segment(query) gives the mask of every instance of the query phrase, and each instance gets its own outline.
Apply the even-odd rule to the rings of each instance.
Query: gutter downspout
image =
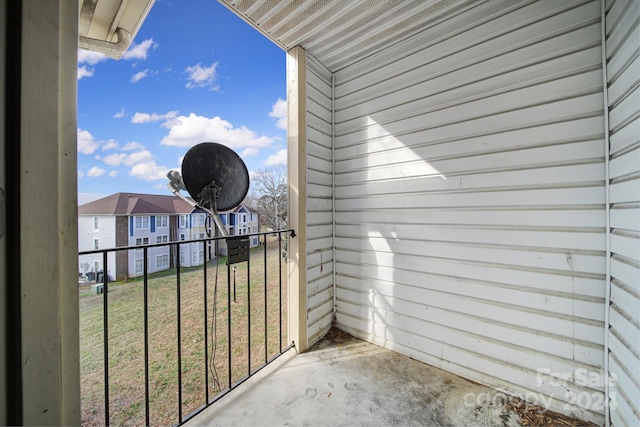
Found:
[[[606,247],[605,260],[605,297],[604,330],[604,373],[605,381],[604,386],[605,402],[604,411],[606,427],[610,427],[610,397],[609,374],[609,338],[610,316],[611,282],[611,238],[610,215],[610,149],[609,128],[608,85],[607,66],[606,43],[606,9],[605,0],[601,0],[601,53],[602,75],[604,114],[605,184],[605,243]]]
[[[118,59],[122,56],[127,49],[131,40],[131,34],[127,31],[121,28],[117,28],[116,32],[117,38],[117,42],[111,42],[80,36],[79,39],[79,47],[89,50],[101,52],[110,57]]]

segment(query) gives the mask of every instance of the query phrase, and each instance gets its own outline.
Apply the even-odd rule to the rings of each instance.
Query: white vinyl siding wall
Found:
[[[640,3],[636,0],[607,1],[606,27],[607,31],[606,47],[610,140],[610,191],[611,261],[611,282],[609,344],[609,367],[613,379],[610,394],[612,403],[611,424],[615,426],[640,425],[640,288],[640,65]]]
[[[333,207],[332,188],[332,102],[331,73],[311,57],[307,56],[306,86],[307,124],[306,158],[307,220],[306,236],[307,260],[307,338],[309,347],[321,338],[330,329],[333,319],[333,234],[332,211]]]
[[[604,364],[605,228],[605,155],[601,53],[600,1],[503,1],[484,2],[468,11],[335,74],[335,237],[337,325],[356,335],[473,380],[519,395],[553,397],[551,408],[599,423],[603,422],[603,386],[582,386],[574,377],[578,369],[600,374]],[[588,393],[594,408],[570,408],[572,394]],[[540,371],[571,375],[566,387],[557,387]]]

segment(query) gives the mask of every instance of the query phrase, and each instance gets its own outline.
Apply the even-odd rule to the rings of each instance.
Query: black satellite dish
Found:
[[[226,146],[218,143],[210,142],[204,142],[194,146],[185,154],[182,164],[182,177],[186,190],[197,203],[202,207],[217,211],[227,211],[236,207],[245,199],[249,186],[249,175],[246,166],[238,154]]]

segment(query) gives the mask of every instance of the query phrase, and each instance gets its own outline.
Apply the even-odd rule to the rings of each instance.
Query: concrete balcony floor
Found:
[[[518,414],[501,404],[500,399],[482,399],[488,396],[497,396],[496,391],[388,350],[355,338],[334,329],[319,343],[306,353],[298,354],[292,349],[203,412],[188,421],[187,426],[275,426],[279,425],[312,426],[426,425],[485,426],[522,426]]]

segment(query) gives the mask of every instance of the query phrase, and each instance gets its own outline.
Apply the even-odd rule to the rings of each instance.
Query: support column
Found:
[[[295,230],[297,237],[289,239],[288,247],[289,297],[289,325],[288,329],[289,341],[294,340],[298,352],[304,352],[308,345],[307,339],[306,244],[306,52],[300,47],[296,47],[287,52],[287,89],[288,111],[288,215],[289,227]]]

